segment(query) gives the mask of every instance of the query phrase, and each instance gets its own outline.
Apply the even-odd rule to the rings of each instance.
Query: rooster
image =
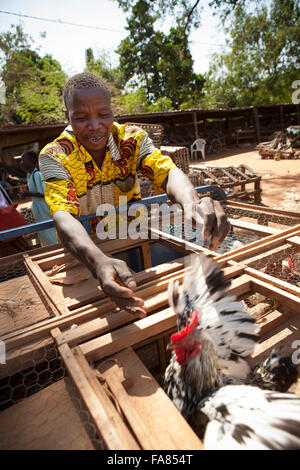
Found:
[[[224,275],[216,263],[211,262],[205,255],[195,255],[184,277],[183,288],[180,294],[178,283],[169,282],[169,302],[177,317],[178,332],[172,335],[168,348],[173,350],[171,360],[166,370],[164,387],[167,394],[182,414],[191,424],[201,437],[205,429],[204,440],[205,448],[223,448],[228,445],[232,448],[284,448],[290,446],[300,447],[299,425],[296,432],[295,420],[300,414],[300,398],[291,394],[279,394],[273,390],[278,384],[275,379],[280,372],[279,362],[275,360],[264,363],[260,370],[251,371],[245,359],[254,351],[259,331],[254,318],[244,311],[241,303],[236,301],[235,297],[226,295],[230,282],[224,280]],[[285,407],[277,406],[280,401],[280,396]],[[259,386],[272,390],[263,390]],[[271,432],[273,425],[277,428]],[[276,367],[271,370],[275,363]]]

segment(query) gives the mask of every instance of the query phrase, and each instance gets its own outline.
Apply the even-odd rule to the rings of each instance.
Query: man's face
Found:
[[[92,156],[102,155],[106,147],[108,138],[110,134],[113,122],[113,114],[111,109],[110,98],[101,90],[97,88],[84,89],[74,90],[72,96],[69,101],[66,115],[79,142],[90,152]]]

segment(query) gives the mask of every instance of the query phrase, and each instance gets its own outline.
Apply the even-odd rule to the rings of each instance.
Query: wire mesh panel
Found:
[[[98,450],[103,448],[102,442],[97,433],[95,427],[81,398],[69,377],[64,378],[17,404],[5,410],[0,413],[0,449],[12,450]]]

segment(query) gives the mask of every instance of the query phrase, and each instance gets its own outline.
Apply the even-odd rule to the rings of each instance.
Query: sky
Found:
[[[126,14],[118,6],[117,2],[112,0],[0,0],[0,33],[9,30],[11,25],[21,24],[25,33],[29,34],[34,40],[34,48],[40,47],[39,51],[40,55],[50,54],[55,59],[59,61],[65,71],[69,76],[83,71],[85,64],[85,50],[91,46],[96,57],[98,51],[105,50],[109,56],[112,68],[118,64],[118,56],[115,52],[121,40],[127,36],[126,25]],[[201,26],[190,35],[191,50],[194,61],[194,72],[199,73],[206,73],[209,68],[209,55],[214,52],[221,52],[222,47],[225,43],[225,36],[221,28],[218,28],[218,18],[213,16],[208,6],[208,1],[202,0],[204,8],[202,16]],[[26,15],[53,20],[53,22],[23,17],[18,15]],[[90,28],[64,24],[58,21],[90,26]],[[163,25],[158,28],[167,33],[168,21]],[[46,38],[41,37],[42,32],[46,32]],[[17,16],[5,13],[4,12],[17,13]]]

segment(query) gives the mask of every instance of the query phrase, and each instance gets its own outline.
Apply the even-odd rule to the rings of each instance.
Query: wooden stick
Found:
[[[238,260],[245,258],[249,255],[255,254],[270,248],[274,247],[284,241],[292,235],[297,235],[300,231],[300,225],[298,225],[273,235],[268,236],[261,240],[253,242],[246,246],[233,251],[230,253],[226,253],[216,258],[217,261]]]
[[[65,315],[69,313],[69,311],[65,305],[63,298],[59,297],[54,290],[48,278],[39,268],[37,264],[30,259],[29,255],[25,254],[24,257],[24,263],[30,276],[32,277],[33,283],[35,283],[41,291],[52,313],[56,316],[61,315]]]
[[[112,357],[121,364],[126,375],[131,378],[132,384],[125,393],[120,387],[117,374],[121,372],[116,365],[102,372],[112,390],[113,388],[115,393],[124,412],[128,418],[132,423],[132,429],[140,436],[139,441],[144,449],[149,448],[159,450],[168,449],[172,450],[191,449],[195,449],[199,450],[203,448],[202,443],[187,423],[183,417],[166,395],[145,366],[132,349],[129,348]],[[134,416],[130,411],[134,409]],[[151,441],[147,444],[150,435]],[[148,430],[148,436],[144,434]],[[143,421],[142,426],[139,418]],[[107,364],[111,365],[111,361]]]
[[[82,356],[80,351],[75,350],[73,355],[73,353],[66,343],[58,347],[59,352],[72,379],[90,414],[106,445],[109,450],[138,450],[139,447],[129,432],[108,398],[98,382],[92,373],[87,362]],[[54,337],[60,332],[55,330],[52,333]],[[102,402],[98,399],[101,397]],[[97,394],[95,391],[97,388]]]
[[[139,320],[124,327],[101,336],[81,345],[80,347],[84,355],[91,361],[97,360],[115,353],[125,348],[143,341],[148,338],[175,327],[176,323],[175,313],[169,308],[167,308],[146,318]],[[243,275],[238,278],[233,280],[227,295],[241,295],[250,290],[250,277]]]

